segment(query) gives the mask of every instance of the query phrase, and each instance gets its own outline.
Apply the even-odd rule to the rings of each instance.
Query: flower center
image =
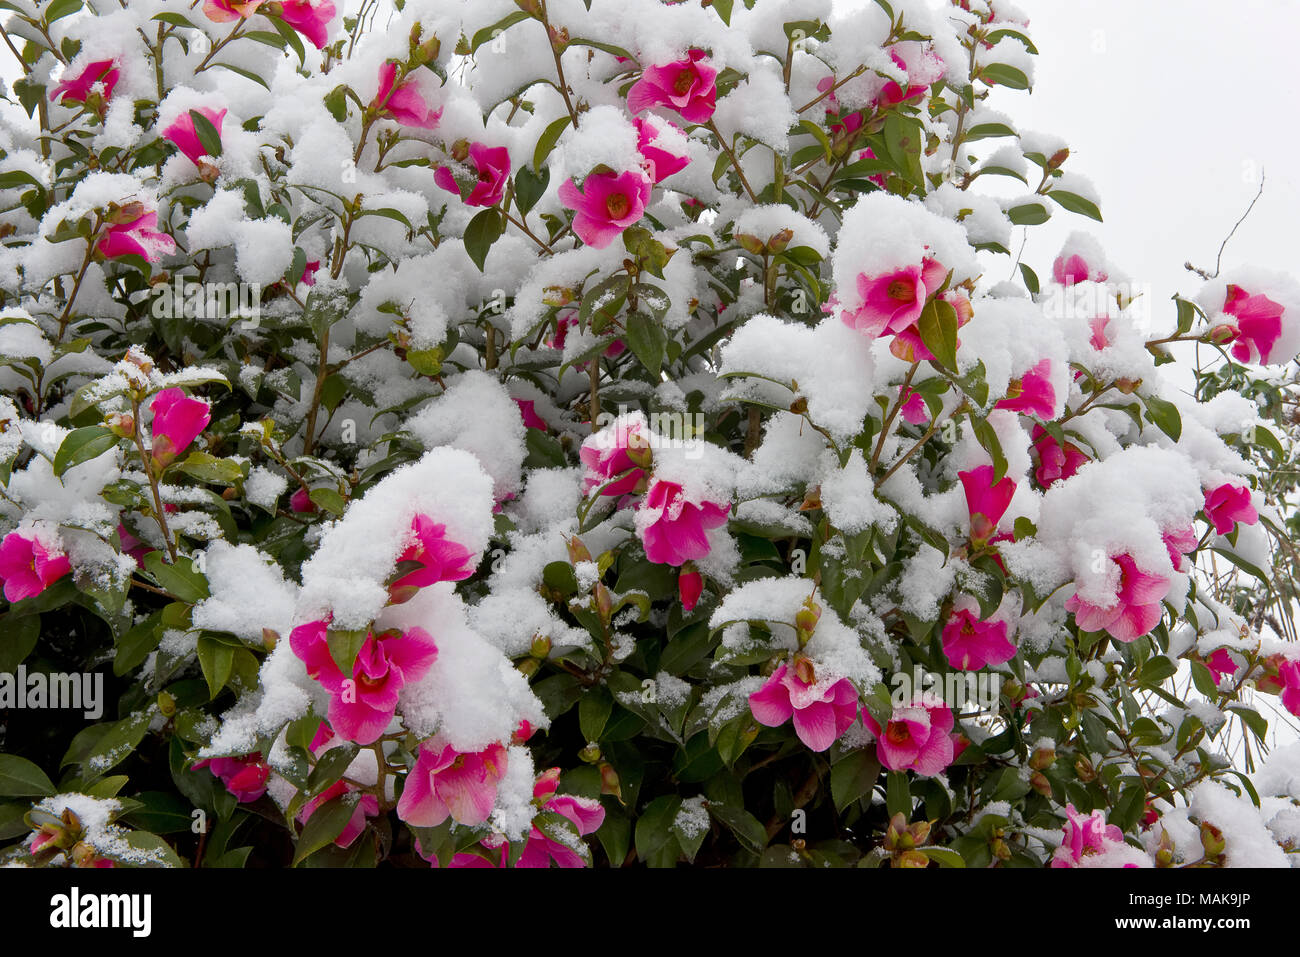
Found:
[[[684,68],[678,74],[673,84],[674,93],[679,96],[683,96],[689,93],[695,81],[695,71],[689,68]]]
[[[889,298],[900,303],[912,303],[916,301],[915,285],[904,280],[895,280],[889,284],[888,291]]]
[[[891,744],[897,745],[901,745],[910,741],[911,737],[910,731],[904,722],[896,721],[890,721],[886,727],[885,736]]]
[[[619,193],[614,193],[609,196],[606,201],[607,212],[612,219],[617,220],[624,218],[628,213],[630,206],[629,198],[625,194]]]

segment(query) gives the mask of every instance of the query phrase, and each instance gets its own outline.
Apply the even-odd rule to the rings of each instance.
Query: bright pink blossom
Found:
[[[896,771],[912,770],[923,776],[934,776],[943,772],[954,760],[954,745],[952,733],[955,722],[951,709],[939,699],[917,696],[911,704],[903,707],[895,706],[891,717],[883,730],[865,708],[862,713],[864,723],[877,739],[877,757],[885,768]]]
[[[1274,346],[1281,336],[1284,307],[1262,294],[1251,294],[1233,283],[1227,287],[1227,296],[1223,311],[1237,319],[1232,354],[1238,361],[1264,363],[1285,358],[1271,355]]]
[[[1099,282],[1104,282],[1108,277],[1104,271],[1094,270],[1084,258],[1076,253],[1069,256],[1058,256],[1053,265],[1053,276],[1056,282],[1062,285],[1072,285],[1088,281]]]
[[[290,507],[293,512],[298,513],[312,513],[316,511],[317,507],[310,497],[310,492],[304,488],[299,488],[290,496]]]
[[[428,516],[421,514],[413,518],[411,526],[412,543],[398,556],[397,563],[416,562],[423,566],[404,575],[393,583],[392,590],[426,587],[440,581],[461,581],[474,574],[473,553],[459,543],[446,537],[446,525],[434,523]]]
[[[651,449],[648,436],[639,419],[623,419],[586,439],[579,450],[580,460],[586,468],[583,485],[584,496],[598,490],[600,495],[619,496],[633,492],[645,476],[644,466],[649,463]]]
[[[1206,666],[1212,673],[1216,686],[1221,685],[1225,675],[1230,677],[1234,675],[1238,667],[1226,648],[1219,648],[1204,661]]]
[[[1179,572],[1187,572],[1190,566],[1185,556],[1195,550],[1199,543],[1199,539],[1193,527],[1189,525],[1183,528],[1167,531],[1162,534],[1162,539],[1167,549],[1171,563],[1175,570]]]
[[[153,421],[151,426],[152,442],[151,454],[155,463],[161,466],[166,466],[188,447],[209,423],[211,417],[210,408],[206,401],[186,396],[181,388],[175,387],[161,390],[152,400]]]
[[[682,569],[678,577],[679,596],[682,604],[683,611],[688,612],[692,611],[698,602],[703,590],[703,578],[699,572],[691,568],[691,570]]]
[[[291,649],[304,663],[309,676],[320,683],[332,695],[327,716],[331,726],[340,736],[364,745],[372,743],[382,735],[393,718],[401,689],[424,676],[437,658],[438,651],[433,639],[422,628],[411,628],[404,633],[393,631],[368,635],[357,656],[351,676],[345,676],[331,654],[327,638],[328,625],[323,621],[315,621],[295,627],[290,635]]]
[[[1095,350],[1101,351],[1108,347],[1111,343],[1108,333],[1110,321],[1110,317],[1106,315],[1100,315],[1089,320],[1089,327],[1091,331],[1090,344]]]
[[[969,609],[955,610],[942,631],[942,643],[944,652],[952,668],[963,671],[978,670],[987,665],[998,665],[1010,660],[1016,654],[1016,647],[1008,636],[1007,621],[983,621]]]
[[[902,401],[900,413],[904,420],[912,424],[926,424],[929,420],[929,415],[927,407],[921,394],[909,388],[903,393],[904,387],[900,386],[900,394]]]
[[[432,110],[421,94],[417,83],[413,80],[407,80],[396,86],[397,63],[387,59],[380,67],[378,91],[372,105],[379,115],[389,117],[406,126],[433,129],[438,125],[442,112]]]
[[[4,596],[10,602],[16,602],[39,594],[56,581],[71,571],[71,565],[67,556],[49,547],[32,532],[15,530],[8,533],[0,543],[0,577],[4,582]]]
[[[214,775],[220,779],[230,793],[241,803],[256,801],[266,792],[270,769],[260,753],[256,752],[243,757],[230,757],[206,759],[192,764],[192,770],[207,768]]]
[[[446,190],[461,195],[465,205],[487,207],[494,206],[502,200],[508,180],[511,166],[509,152],[505,147],[489,147],[483,143],[475,142],[468,147],[468,157],[475,170],[475,180],[468,193],[464,193],[451,170],[445,166],[438,167],[434,177],[437,185]]]
[[[207,17],[214,22],[228,22],[238,19],[245,19],[253,15],[266,0],[204,0],[204,12]]]
[[[328,44],[328,25],[336,15],[336,9],[331,0],[320,0],[314,4],[309,0],[283,0],[281,17],[286,24],[305,37],[318,49],[322,49]]]
[[[873,338],[888,335],[896,335],[913,326],[920,316],[929,297],[935,293],[946,279],[948,271],[936,259],[926,258],[921,263],[876,276],[858,274],[857,289],[862,302],[855,311],[842,311],[841,317],[845,324]]]
[[[1066,868],[1078,866],[1085,857],[1106,852],[1108,845],[1123,844],[1123,833],[1117,826],[1107,824],[1103,812],[1096,810],[1086,817],[1081,816],[1070,803],[1066,808],[1067,822],[1063,830],[1063,842],[1054,852],[1051,864],[1052,868]],[[1125,867],[1136,867],[1134,863]]]
[[[859,712],[858,694],[851,681],[843,677],[816,677],[811,660],[798,656],[793,669],[783,662],[759,690],[749,696],[749,705],[755,720],[766,726],[777,727],[792,719],[796,735],[812,751],[824,751],[852,725]]]
[[[687,58],[664,65],[649,66],[628,91],[627,103],[628,111],[634,115],[650,108],[662,106],[675,110],[689,123],[707,123],[716,109],[716,70],[705,61],[703,51],[691,50]]]
[[[196,132],[194,120],[189,111],[185,111],[170,125],[163,132],[162,137],[173,142],[186,157],[196,166],[203,157],[208,155],[207,149],[202,144]],[[196,111],[210,121],[220,136],[224,117],[228,111],[224,109],[217,111],[207,107],[201,107]]]
[[[102,103],[107,103],[111,98],[121,72],[116,68],[115,60],[91,61],[77,76],[66,79],[56,87],[50,95],[50,100],[59,102],[66,106],[70,103],[84,104],[97,92]]]
[[[573,230],[584,243],[598,249],[605,248],[626,229],[641,219],[651,195],[652,184],[641,170],[620,172],[595,172],[586,177],[580,191],[571,177],[560,186],[558,196],[564,206],[574,211]]]
[[[450,817],[461,825],[476,826],[487,820],[495,803],[498,785],[507,768],[507,750],[498,742],[479,752],[462,753],[437,737],[422,743],[413,768],[407,778],[397,809],[399,817],[408,824],[418,827],[435,827]]]
[[[1226,535],[1232,532],[1238,523],[1252,525],[1258,521],[1258,514],[1251,502],[1250,489],[1244,486],[1235,486],[1224,483],[1211,491],[1205,496],[1204,510],[1207,518],[1214,527],[1217,535]]]
[[[731,504],[723,505],[707,501],[693,502],[687,499],[680,484],[657,479],[652,481],[644,501],[640,504],[637,522],[648,561],[679,566],[687,561],[704,558],[711,549],[705,532],[726,523]]]
[[[1014,379],[1009,383],[1006,397],[998,402],[994,407],[1037,417],[1044,420],[1051,420],[1055,414],[1056,394],[1049,377],[1051,373],[1051,359],[1043,359],[1019,379]]]
[[[890,106],[916,99],[924,95],[930,85],[941,77],[944,69],[944,62],[928,44],[901,44],[890,50],[892,63],[907,75],[906,89],[895,80],[888,80],[882,89],[878,101],[879,105]]]
[[[1120,642],[1130,642],[1147,633],[1159,622],[1163,614],[1161,601],[1169,590],[1170,582],[1165,576],[1147,573],[1138,568],[1132,556],[1127,554],[1111,556],[1110,561],[1118,567],[1119,579],[1113,600],[1104,606],[1084,601],[1077,593],[1065,601],[1065,609],[1074,613],[1077,626],[1084,631],[1106,631]]]
[[[557,794],[560,770],[557,766],[540,774],[535,782],[534,801],[542,810],[559,814],[572,822],[580,835],[587,835],[597,830],[604,821],[605,812],[599,801],[578,796]],[[520,868],[548,868],[553,863],[560,868],[580,868],[586,865],[582,856],[572,848],[547,836],[534,825],[531,829],[524,849],[516,865]]]
[[[959,472],[958,476],[963,486],[970,516],[971,539],[974,544],[983,544],[992,540],[997,531],[998,524],[1005,514],[1016,491],[1016,483],[1005,475],[996,484],[993,480],[995,471],[992,465],[984,465],[971,470]]]
[[[1279,683],[1282,684],[1281,697],[1282,705],[1292,714],[1300,718],[1300,661],[1286,661],[1279,668]]]
[[[150,262],[157,262],[161,256],[175,251],[175,242],[168,234],[156,230],[157,216],[156,211],[147,211],[128,221],[108,223],[104,234],[100,239],[96,249],[103,256],[110,259],[125,255],[137,255]]]
[[[1091,459],[1077,447],[1068,441],[1062,445],[1041,425],[1036,423],[1032,430],[1033,449],[1037,462],[1035,477],[1039,485],[1045,489],[1059,481],[1067,480],[1074,476],[1080,468]]]
[[[673,130],[677,130],[676,125],[648,117],[638,117],[633,120],[638,134],[638,150],[644,159],[648,174],[654,183],[657,184],[685,168],[690,162],[689,157],[671,152],[657,144],[663,128],[660,124],[664,123]]]
[[[537,413],[535,407],[535,400],[526,400],[515,397],[514,401],[519,408],[522,420],[526,428],[538,429],[544,433],[550,431],[547,423]]]

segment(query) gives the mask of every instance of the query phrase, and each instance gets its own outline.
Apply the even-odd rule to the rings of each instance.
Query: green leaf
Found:
[[[887,778],[886,800],[888,813],[892,815],[901,813],[910,820],[912,812],[912,802],[908,780],[906,773],[899,771],[891,771]]]
[[[652,801],[645,809],[637,820],[635,830],[635,846],[639,857],[643,862],[661,850],[673,836],[672,829],[677,814],[682,804],[682,797],[675,795],[664,795]]]
[[[560,137],[571,121],[570,116],[566,115],[549,124],[542,133],[535,148],[532,165],[533,170],[542,170],[545,162],[557,143]]]
[[[481,272],[484,271],[486,259],[492,246],[504,231],[503,221],[500,212],[492,207],[483,210],[472,219],[466,228],[464,239],[466,249],[471,259]]]
[[[1191,666],[1193,682],[1198,691],[1213,701],[1218,696],[1218,689],[1215,683],[1213,675],[1206,665],[1197,661],[1192,661]]]
[[[917,849],[944,868],[966,868],[965,859],[956,851],[950,848],[942,847],[934,847],[926,846]]]
[[[53,464],[53,470],[56,477],[61,476],[69,469],[81,463],[98,457],[117,445],[120,438],[105,426],[90,426],[72,431],[65,436],[56,453]]]
[[[598,742],[613,709],[613,699],[608,689],[602,685],[598,685],[585,692],[578,707],[580,729],[588,742]]]
[[[661,324],[651,316],[638,311],[633,313],[628,317],[623,338],[627,345],[645,368],[657,377],[661,371],[668,342],[668,337]]]
[[[328,629],[327,634],[327,642],[331,656],[345,676],[353,675],[356,659],[369,634],[369,629]]]
[[[957,371],[956,351],[957,347],[958,317],[955,308],[945,300],[934,299],[926,304],[918,320],[917,330],[926,348],[933,354],[936,362],[953,372]]]
[[[752,814],[742,808],[720,803],[710,802],[707,807],[711,815],[730,830],[744,848],[756,854],[761,854],[768,841],[766,829]]]
[[[0,655],[0,674],[13,674],[19,664],[23,662],[35,647],[39,637],[41,620],[39,613],[19,617],[11,613],[0,615]]]
[[[213,123],[203,114],[199,110],[191,109],[189,114],[193,124],[195,133],[206,154],[211,157],[218,157],[222,155],[222,146],[220,134]]]
[[[345,122],[348,114],[347,105],[347,86],[340,84],[324,97],[324,103],[333,118],[340,123]]]
[[[206,636],[200,636],[197,643],[197,655],[202,672],[209,689],[210,699],[215,699],[229,680],[233,666],[235,647]]]
[[[0,797],[46,797],[56,793],[56,789],[44,771],[33,763],[16,755],[0,754]]]
[[[1047,195],[1068,211],[1084,215],[1097,221],[1102,222],[1102,216],[1097,205],[1090,200],[1075,193],[1057,189],[1053,189]]]
[[[993,461],[994,473],[993,481],[996,482],[1006,475],[1008,465],[995,429],[985,420],[971,416],[971,423],[976,437],[980,444],[990,455]]]
[[[214,62],[209,65],[212,67],[221,67],[251,80],[266,89],[269,94],[270,88],[266,81],[259,75],[247,69],[222,62]]]
[[[1008,219],[1015,225],[1039,225],[1046,222],[1050,219],[1050,213],[1045,206],[1037,202],[1031,202],[1010,208],[1007,212]]]
[[[493,40],[498,34],[503,32],[511,26],[524,20],[531,18],[531,14],[523,10],[515,10],[496,22],[475,32],[470,43],[471,53],[476,52],[484,44]]]
[[[1035,272],[1026,264],[1020,262],[1019,267],[1026,287],[1031,294],[1036,295],[1040,292],[1040,285],[1039,280]]]
[[[550,179],[550,170],[543,168],[539,173],[528,167],[522,167],[515,173],[515,201],[521,213],[526,215],[544,195]]]
[[[242,467],[232,459],[223,459],[201,451],[194,451],[184,460],[175,464],[174,468],[202,482],[219,484],[228,486],[233,485],[243,477]]]
[[[161,551],[155,550],[146,554],[143,560],[146,571],[155,578],[162,587],[179,600],[190,604],[194,604],[211,596],[205,576],[197,570],[193,561],[182,558],[175,564],[167,564]]]
[[[310,500],[319,507],[332,514],[341,516],[346,509],[346,501],[337,490],[326,487],[313,488],[309,493]]]
[[[1181,435],[1181,417],[1176,406],[1169,402],[1156,396],[1151,395],[1144,397],[1147,413],[1147,419],[1154,424],[1171,439],[1177,443]]]
[[[82,9],[83,0],[53,0],[46,6],[43,18],[46,24],[51,24],[58,20],[77,12]]]
[[[979,71],[980,78],[990,85],[994,84],[1017,90],[1026,90],[1030,88],[1030,83],[1025,73],[1016,67],[1001,63],[991,63],[981,67]]]
[[[881,771],[881,765],[878,759],[867,750],[856,749],[847,753],[832,765],[830,775],[832,796],[837,810],[841,812],[851,804],[870,793]]]
[[[319,806],[312,814],[304,826],[298,840],[292,864],[296,866],[311,854],[331,843],[339,836],[352,818],[359,795],[355,792],[341,795]]]

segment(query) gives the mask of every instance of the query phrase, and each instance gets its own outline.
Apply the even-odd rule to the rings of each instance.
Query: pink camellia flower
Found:
[[[1016,491],[1016,483],[1006,476],[994,484],[993,478],[996,470],[990,465],[983,465],[971,470],[959,472],[958,476],[963,486],[970,516],[971,541],[978,545],[991,541],[996,534],[998,524],[1005,514]]]
[[[1089,322],[1091,333],[1089,341],[1091,346],[1097,351],[1101,351],[1108,347],[1111,343],[1108,332],[1110,316],[1102,315],[1092,318]]]
[[[97,252],[106,258],[110,259],[124,255],[137,255],[150,262],[157,262],[162,255],[175,252],[175,242],[168,234],[156,230],[157,216],[156,211],[147,211],[139,204],[131,204],[121,210],[120,221],[110,221],[96,248]]]
[[[314,4],[309,0],[283,0],[280,17],[286,24],[305,37],[318,49],[322,49],[328,44],[328,25],[336,15],[336,9],[331,0],[321,0]]]
[[[534,802],[544,811],[549,811],[563,816],[574,824],[580,835],[587,835],[597,830],[604,821],[605,813],[599,801],[578,796],[557,794],[560,768],[556,767],[539,774],[534,787]],[[552,862],[560,868],[582,868],[586,862],[574,849],[547,836],[533,825],[524,849],[516,865],[520,868],[549,868]]]
[[[878,101],[880,105],[892,106],[922,97],[931,85],[943,75],[944,62],[929,44],[910,41],[895,46],[890,52],[890,57],[895,66],[906,73],[908,86],[904,88],[895,80],[888,80],[882,89]]]
[[[206,759],[192,764],[192,770],[207,768],[214,775],[220,779],[230,793],[241,803],[256,801],[266,792],[270,768],[262,758],[259,751],[243,757],[230,757]]]
[[[1117,826],[1108,825],[1101,811],[1095,810],[1085,818],[1070,803],[1066,808],[1067,822],[1063,830],[1064,835],[1062,844],[1055,850],[1051,863],[1051,868],[1068,868],[1078,866],[1085,857],[1103,853],[1108,850],[1107,845],[1123,844],[1123,833]],[[1126,863],[1124,867],[1137,867],[1135,863]]]
[[[674,153],[658,145],[663,128],[659,123],[664,122],[670,129],[677,130],[675,125],[647,117],[638,117],[633,120],[638,134],[638,150],[644,159],[648,174],[654,183],[657,184],[685,168],[690,162],[689,157]]]
[[[1226,535],[1232,532],[1238,523],[1252,525],[1258,521],[1258,514],[1251,502],[1250,489],[1244,486],[1234,486],[1230,484],[1223,484],[1209,492],[1205,497],[1204,510],[1207,518],[1214,527],[1217,535]]]
[[[1171,530],[1163,533],[1162,538],[1170,558],[1171,563],[1177,572],[1187,572],[1190,566],[1185,557],[1196,549],[1199,543],[1199,539],[1193,527],[1189,525],[1183,528]]]
[[[904,394],[903,389],[904,387],[900,386],[900,394],[902,398],[900,413],[905,421],[915,425],[924,424],[929,421],[929,414],[925,403],[920,393],[908,388]]]
[[[56,87],[50,95],[50,100],[59,102],[64,105],[71,103],[84,104],[94,95],[98,94],[101,104],[105,104],[111,99],[114,88],[120,76],[115,61],[110,59],[91,62],[76,76],[65,80]]]
[[[421,95],[418,85],[414,80],[407,80],[396,86],[397,63],[387,59],[380,67],[378,92],[371,106],[379,115],[389,117],[406,126],[434,129],[441,118],[442,110],[433,111]]]
[[[1088,281],[1103,282],[1108,278],[1106,273],[1100,270],[1094,271],[1083,257],[1077,253],[1067,256],[1058,256],[1053,265],[1053,276],[1056,282],[1062,285],[1072,285]]]
[[[207,17],[214,22],[228,22],[238,19],[245,19],[253,15],[266,0],[204,0],[204,12]]]
[[[955,723],[951,709],[937,697],[917,695],[909,705],[901,707],[895,705],[890,719],[883,730],[865,708],[862,713],[864,723],[877,739],[877,756],[883,766],[894,771],[912,770],[923,776],[934,776],[943,772],[954,760],[954,743],[952,733]]]
[[[877,276],[857,275],[857,287],[862,303],[856,310],[842,312],[841,317],[845,324],[871,337],[901,333],[913,325],[919,317],[929,297],[937,291],[947,277],[947,269],[934,258],[926,258],[920,263]]]
[[[651,484],[638,510],[637,522],[648,561],[679,566],[687,561],[703,559],[711,549],[705,532],[726,523],[731,504],[722,505],[707,501],[697,503],[686,500],[682,486],[677,483],[655,479]]]
[[[423,566],[404,575],[393,583],[390,590],[399,598],[405,590],[425,587],[441,581],[462,581],[474,574],[473,553],[459,543],[447,538],[445,525],[435,523],[427,515],[419,514],[412,519],[411,534],[415,540],[397,557],[397,563],[418,562]]]
[[[690,50],[687,58],[664,65],[648,67],[628,91],[627,102],[628,111],[634,115],[650,108],[661,106],[673,109],[686,121],[692,123],[707,123],[716,109],[716,70],[705,61],[703,50]]]
[[[1076,625],[1086,631],[1106,631],[1117,640],[1127,643],[1149,632],[1160,620],[1163,615],[1161,601],[1170,588],[1170,580],[1164,576],[1140,571],[1131,555],[1121,554],[1109,558],[1119,569],[1119,581],[1113,601],[1104,606],[1095,605],[1081,599],[1077,593],[1065,601],[1065,609],[1075,614]]]
[[[1281,698],[1284,707],[1295,716],[1300,717],[1300,661],[1288,661],[1279,667],[1279,680],[1282,685]]]
[[[487,207],[495,205],[503,198],[511,167],[509,152],[505,147],[490,147],[476,141],[468,147],[468,157],[476,171],[476,178],[472,187],[467,193],[463,193],[452,171],[446,166],[439,167],[435,173],[435,182],[443,189],[461,196],[466,205]]]
[[[796,655],[793,669],[783,662],[758,691],[749,696],[749,705],[755,720],[768,727],[777,727],[792,719],[796,735],[812,751],[824,751],[852,725],[859,712],[858,694],[849,678],[831,676],[817,679],[811,659]]]
[[[1225,648],[1219,648],[1203,662],[1211,672],[1216,686],[1222,685],[1223,679],[1225,675],[1230,677],[1234,675],[1237,669],[1236,663]]]
[[[598,249],[604,249],[627,228],[641,219],[651,195],[652,183],[641,170],[620,172],[596,172],[587,176],[580,191],[571,177],[560,186],[558,196],[564,206],[574,211],[573,230],[584,243]]]
[[[293,512],[298,513],[312,513],[316,511],[317,507],[311,499],[309,490],[303,488],[299,488],[290,496],[290,507]]]
[[[12,603],[38,595],[56,581],[71,571],[71,565],[66,555],[52,548],[40,539],[34,532],[15,530],[7,534],[0,542],[0,577],[4,582],[3,591],[6,599]]]
[[[163,137],[173,142],[188,159],[197,166],[201,159],[208,155],[195,130],[194,120],[189,111],[185,111],[170,125],[162,133]],[[227,112],[226,108],[219,111],[206,107],[201,107],[196,111],[209,120],[220,136],[224,116]]]
[[[1035,472],[1035,477],[1039,485],[1045,489],[1058,481],[1068,480],[1076,474],[1079,468],[1091,460],[1078,447],[1067,441],[1062,445],[1041,425],[1036,423],[1032,429],[1033,449],[1038,462]]]
[[[989,665],[998,665],[1010,660],[1016,653],[1016,647],[1008,636],[1007,621],[982,621],[978,616],[978,607],[956,609],[942,631],[942,647],[951,667],[963,671],[973,671]]]
[[[475,826],[487,820],[495,803],[498,785],[507,768],[507,750],[498,742],[479,752],[461,753],[439,737],[422,742],[415,765],[407,778],[397,809],[399,818],[415,827],[435,827],[450,817],[462,825]]]
[[[1056,394],[1049,378],[1051,371],[1051,359],[1043,359],[1019,379],[1014,379],[1009,383],[1006,397],[995,405],[995,409],[1003,409],[1034,416],[1044,420],[1053,419],[1055,412]]]
[[[346,848],[352,845],[365,829],[367,819],[379,814],[379,805],[377,797],[373,794],[367,793],[360,795],[352,815],[333,843],[338,847]],[[357,789],[343,780],[339,780],[306,803],[298,813],[297,820],[304,825],[322,805],[335,798]]]
[[[1232,354],[1238,361],[1245,362],[1267,363],[1289,357],[1273,357],[1271,353],[1282,332],[1281,319],[1285,308],[1263,294],[1251,294],[1235,284],[1227,286],[1227,295],[1223,311],[1237,319],[1237,325],[1228,327],[1236,333],[1233,341]]]
[[[684,612],[691,612],[698,602],[703,590],[703,579],[701,573],[694,569],[693,563],[687,563],[680,572],[678,578],[679,595]]]
[[[315,621],[295,627],[290,635],[291,649],[304,662],[309,676],[320,683],[332,695],[327,716],[331,726],[340,736],[364,745],[372,743],[382,735],[393,718],[401,689],[423,677],[437,658],[438,651],[433,639],[422,628],[412,628],[403,633],[396,631],[368,635],[357,656],[351,676],[345,676],[330,653],[326,621]]]
[[[651,447],[642,419],[626,417],[585,440],[579,450],[580,459],[586,468],[583,485],[584,497],[599,489],[599,495],[620,496],[633,492],[646,476],[645,467],[651,463]]]
[[[304,270],[300,280],[302,284],[308,287],[313,287],[316,283],[315,275],[321,266],[321,262],[318,260],[305,263]]]
[[[513,400],[519,408],[522,420],[526,428],[538,429],[543,432],[548,432],[549,428],[547,424],[537,413],[535,409],[535,400],[527,400],[516,398]]]
[[[152,400],[153,421],[151,429],[152,439],[152,458],[157,465],[165,467],[190,445],[209,423],[211,416],[209,404],[201,399],[187,397],[181,388],[174,387],[160,391]]]

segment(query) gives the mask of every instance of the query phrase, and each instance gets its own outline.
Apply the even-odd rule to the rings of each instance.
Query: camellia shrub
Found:
[[[1300,831],[1297,746],[1261,754],[1270,725],[1255,705],[1267,694],[1300,715],[1300,662],[1271,556],[1290,551],[1288,369],[1300,346],[1300,284],[1259,264],[1209,279],[1201,296],[1158,305],[1083,231],[1039,272],[1013,255],[1013,231],[1061,216],[1100,220],[1097,196],[1061,141],[994,110],[1031,85],[1034,49],[1023,14],[998,0],[878,0],[840,11],[828,0],[365,0],[347,15],[330,0],[5,0],[0,17],[17,72],[0,128],[0,839],[4,864],[70,866],[1117,866],[1288,865]]]

